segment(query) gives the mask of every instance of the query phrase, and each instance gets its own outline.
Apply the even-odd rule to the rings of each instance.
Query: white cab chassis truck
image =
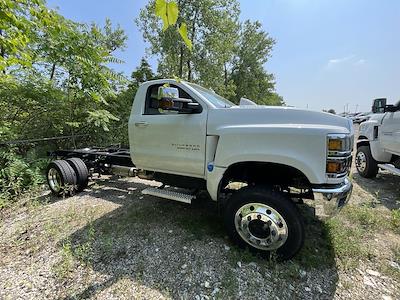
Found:
[[[209,197],[218,204],[228,235],[239,246],[267,255],[273,252],[281,260],[292,258],[302,247],[305,236],[303,219],[297,207],[305,199],[314,200],[316,214],[329,217],[348,202],[353,187],[347,176],[351,165],[353,141],[353,127],[351,121],[331,114],[285,107],[275,107],[259,106],[246,99],[238,106],[209,90],[188,82],[166,79],[146,82],[139,87],[135,97],[129,122],[130,149],[112,148],[90,148],[70,150],[59,150],[52,153],[53,157],[58,158],[49,165],[47,173],[49,186],[54,193],[59,194],[74,190],[81,190],[86,187],[89,175],[93,173],[126,175],[159,181],[163,184],[158,188],[146,188],[142,193],[189,203],[202,191],[207,191]]]
[[[386,98],[374,99],[372,110],[373,113],[370,119],[360,125],[359,132],[359,136],[357,142],[357,151],[355,161],[358,172],[361,176],[368,178],[372,178],[376,176],[380,168],[388,171],[394,174],[400,175],[400,102],[395,105],[386,105]]]

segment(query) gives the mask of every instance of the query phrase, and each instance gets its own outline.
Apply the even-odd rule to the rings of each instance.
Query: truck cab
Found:
[[[374,115],[368,120],[360,125],[359,136],[357,143],[356,166],[360,175],[367,178],[375,177],[378,173],[379,169],[384,169],[400,176],[400,101],[395,105],[387,105],[384,97],[373,101],[372,111]]]
[[[305,234],[302,218],[296,206],[305,199],[315,200],[315,210],[326,216],[346,205],[351,193],[352,185],[347,176],[350,169],[354,134],[352,124],[349,120],[331,114],[286,107],[271,107],[254,105],[251,101],[243,101],[243,105],[235,105],[212,91],[192,83],[170,79],[143,82],[136,93],[129,122],[129,134],[131,159],[138,170],[138,176],[163,182],[161,189],[147,191],[148,194],[178,200],[180,195],[191,198],[189,194],[180,194],[175,190],[166,191],[165,187],[183,188],[194,193],[205,190],[213,201],[217,201],[224,218],[225,226],[231,239],[241,246],[263,253],[275,252],[284,260],[296,254],[302,246]]]

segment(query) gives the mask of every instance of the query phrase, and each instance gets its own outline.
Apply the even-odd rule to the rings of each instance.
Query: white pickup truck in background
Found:
[[[353,136],[353,126],[350,120],[330,114],[293,108],[259,106],[246,99],[237,106],[210,90],[188,82],[167,79],[146,82],[139,87],[135,97],[129,122],[130,151],[87,149],[54,152],[54,156],[63,159],[74,156],[65,163],[61,160],[53,162],[48,169],[49,185],[53,192],[60,193],[59,187],[68,182],[74,183],[73,178],[64,176],[60,169],[71,165],[77,171],[77,162],[81,160],[80,166],[86,165],[91,172],[123,174],[162,182],[162,187],[145,189],[142,193],[188,203],[194,199],[199,191],[207,191],[211,199],[217,202],[223,217],[228,235],[238,245],[265,254],[275,252],[279,259],[290,259],[301,249],[305,236],[303,218],[296,205],[303,203],[303,199],[314,199],[316,212],[321,215],[330,215],[346,204],[352,191],[352,185],[348,178],[352,158]],[[78,187],[87,184],[87,177],[77,174]],[[78,177],[85,177],[86,181],[80,181]],[[131,160],[125,160],[128,152]]]
[[[360,175],[367,178],[375,177],[378,174],[379,168],[386,170],[396,175],[400,175],[400,101],[395,105],[386,105],[386,98],[374,99],[372,110],[373,113],[370,119],[360,125],[359,132],[359,136],[357,142],[356,167]]]

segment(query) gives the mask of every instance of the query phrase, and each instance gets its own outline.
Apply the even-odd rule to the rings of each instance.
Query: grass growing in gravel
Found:
[[[385,228],[388,226],[384,225],[389,223],[388,217],[381,211],[368,205],[360,205],[358,206],[354,205],[350,205],[344,209],[343,208],[343,213],[349,221],[353,221],[355,225],[356,224],[360,225],[364,228],[370,230],[375,230]]]
[[[387,262],[386,262],[380,267],[381,272],[388,276],[397,280],[398,281],[400,281],[400,244],[398,244],[391,248],[393,255],[393,261]]]
[[[400,234],[400,209],[394,209],[396,210],[392,210],[391,214],[391,218],[390,223],[392,230],[399,234]]]

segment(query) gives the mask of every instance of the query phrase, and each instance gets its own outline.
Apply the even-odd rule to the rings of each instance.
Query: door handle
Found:
[[[149,125],[149,123],[144,121],[139,121],[141,122],[136,122],[134,123],[136,127],[145,127]]]

